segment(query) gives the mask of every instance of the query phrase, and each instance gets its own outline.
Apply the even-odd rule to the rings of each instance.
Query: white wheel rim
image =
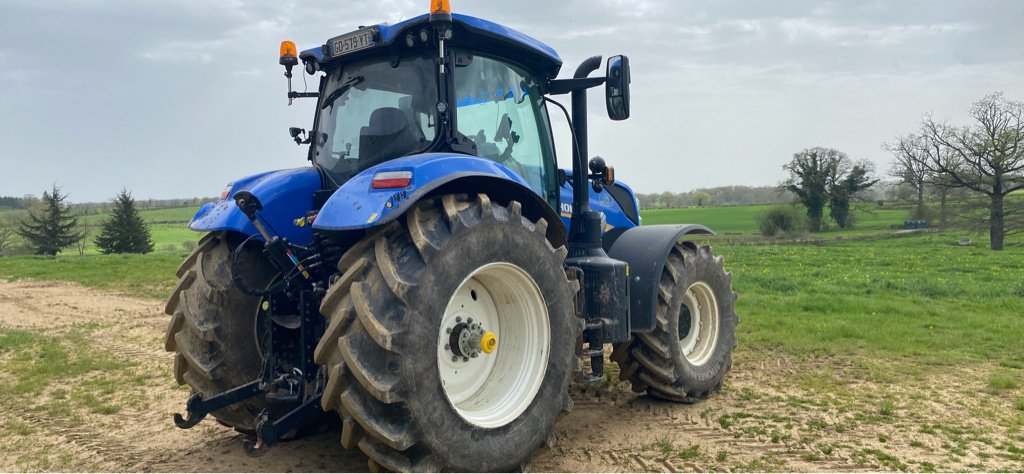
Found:
[[[680,348],[685,358],[693,365],[700,366],[706,363],[712,356],[717,345],[719,325],[719,311],[716,299],[713,292],[709,286],[701,281],[691,285],[686,291],[680,311],[679,322],[679,339]]]
[[[543,295],[534,280],[521,268],[510,263],[498,262],[480,266],[463,280],[449,300],[439,330],[437,355],[440,379],[445,395],[460,417],[477,427],[494,428],[506,425],[523,413],[535,398],[543,381],[548,361],[551,335],[547,307]],[[450,348],[450,329],[470,319],[497,336],[497,348],[490,354],[480,353],[475,357],[457,357]]]

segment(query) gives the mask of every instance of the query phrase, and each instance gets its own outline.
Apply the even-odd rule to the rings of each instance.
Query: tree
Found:
[[[923,144],[926,138],[918,134],[909,134],[898,138],[893,142],[883,144],[883,148],[893,154],[896,160],[892,164],[889,174],[898,179],[900,183],[910,187],[914,191],[916,199],[915,208],[911,215],[911,219],[924,219],[928,216],[925,200],[925,192],[932,180],[931,171],[924,163],[925,159],[922,155],[925,148]]]
[[[855,163],[844,153],[834,149],[814,146],[794,154],[792,161],[782,167],[791,175],[781,186],[794,193],[807,210],[808,227],[811,232],[821,231],[825,204],[830,204],[830,215],[841,228],[846,228],[851,224],[850,215],[850,201],[860,193],[874,185],[878,180],[872,178],[873,167],[870,162],[864,161]]]
[[[808,225],[809,231],[816,232],[821,230],[824,207],[829,197],[829,184],[834,181],[842,161],[849,160],[845,154],[834,149],[818,147],[803,150],[793,155],[792,161],[782,167],[791,175],[783,184],[784,188],[794,193],[807,210]]]
[[[11,221],[4,224],[0,224],[0,256],[2,256],[7,249],[13,245],[14,229],[13,222]]]
[[[121,253],[148,253],[153,251],[153,245],[148,225],[144,222],[135,208],[134,201],[131,195],[126,189],[122,189],[113,200],[114,206],[111,213],[111,217],[102,224],[101,232],[94,242],[103,254]]]
[[[987,216],[991,250],[1003,250],[1008,218],[1019,217],[1020,206],[1005,207],[1006,196],[1015,191],[1024,190],[1024,102],[1008,100],[999,92],[986,96],[973,104],[969,112],[976,122],[974,126],[955,127],[943,122],[936,122],[930,114],[924,117],[915,160],[932,175],[932,184],[945,187],[966,189],[987,196]]]
[[[88,244],[90,235],[91,235],[93,226],[86,223],[81,226],[81,237],[78,241],[74,243],[74,247],[78,252],[79,256],[84,256],[84,254]]]
[[[78,225],[77,216],[73,213],[69,204],[65,204],[66,195],[61,194],[61,189],[55,184],[50,191],[44,191],[41,201],[41,208],[29,211],[28,218],[22,221],[21,226],[17,231],[26,241],[28,245],[36,254],[54,256],[64,248],[71,246],[83,236],[77,231]]]
[[[839,171],[830,183],[829,190],[829,197],[830,215],[840,228],[845,229],[849,228],[852,223],[850,216],[850,201],[856,198],[862,192],[872,187],[878,180],[871,177],[873,170],[873,164],[867,161],[863,161],[850,165],[848,160],[840,163]]]
[[[706,207],[710,206],[711,196],[708,192],[704,191],[697,191],[692,194],[691,198],[691,202],[695,204],[698,207]]]

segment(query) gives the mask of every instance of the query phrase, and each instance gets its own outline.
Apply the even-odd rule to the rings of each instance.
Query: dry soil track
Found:
[[[558,423],[556,444],[537,453],[531,468],[538,471],[638,471],[775,470],[792,471],[963,470],[1024,470],[1019,431],[998,421],[1015,419],[1013,409],[972,396],[974,379],[939,374],[914,382],[887,384],[863,379],[864,366],[832,359],[802,360],[740,351],[725,391],[700,404],[679,405],[655,401],[629,391],[626,384],[574,388],[575,409]],[[243,454],[240,435],[207,419],[191,430],[175,429],[170,414],[180,410],[188,393],[173,383],[171,355],[163,351],[163,335],[167,321],[162,302],[97,291],[67,282],[0,282],[0,332],[19,331],[61,339],[67,334],[87,334],[88,351],[124,364],[112,375],[93,370],[51,383],[32,396],[14,397],[4,392],[0,410],[0,470],[139,471],[366,471],[366,459],[360,452],[343,450],[338,443],[338,429],[280,444],[268,455],[253,459]],[[116,381],[116,388],[91,397],[82,387],[98,386],[96,377]],[[16,384],[16,374],[0,372],[0,385]],[[0,364],[20,356],[0,346]],[[990,418],[959,415],[990,412]],[[97,410],[96,399],[113,408]]]

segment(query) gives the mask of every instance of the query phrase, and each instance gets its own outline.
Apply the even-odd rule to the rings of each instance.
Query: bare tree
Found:
[[[79,256],[84,256],[85,250],[87,249],[89,238],[92,232],[92,224],[84,223],[79,226],[81,238],[78,239],[74,244],[75,249],[78,251]]]
[[[1005,204],[1006,198],[1012,192],[1024,189],[1024,102],[1014,101],[1005,98],[1002,93],[993,93],[974,103],[970,111],[977,124],[973,126],[957,127],[935,121],[930,115],[924,117],[916,162],[934,176],[933,184],[953,188],[962,188],[982,194],[988,198],[987,208],[991,250],[1003,250],[1006,231],[1007,211]],[[1016,217],[1017,209],[1011,209],[1011,217]]]
[[[916,199],[916,207],[911,218],[918,219],[925,219],[927,214],[925,195],[930,183],[931,171],[925,164],[926,160],[926,148],[924,144],[928,139],[920,134],[909,134],[899,137],[893,142],[883,144],[883,148],[892,153],[896,160],[890,169],[889,174],[898,179],[900,184],[906,185],[914,191]]]
[[[15,232],[15,227],[11,221],[9,221],[5,224],[0,224],[0,256],[2,256],[6,250],[10,248],[13,244]]]

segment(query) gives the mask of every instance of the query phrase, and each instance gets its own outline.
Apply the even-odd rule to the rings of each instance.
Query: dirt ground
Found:
[[[626,384],[607,383],[598,387],[574,386],[575,409],[557,423],[557,443],[536,453],[531,469],[537,471],[889,471],[1024,471],[1022,412],[1013,405],[1020,393],[984,393],[985,381],[993,367],[975,365],[963,370],[930,371],[909,378],[887,373],[884,362],[834,358],[802,359],[739,350],[725,390],[706,401],[691,405],[666,404],[632,392]],[[366,471],[368,462],[360,452],[343,450],[338,443],[339,428],[277,445],[269,455],[254,459],[242,453],[242,436],[207,419],[191,430],[175,429],[170,415],[182,410],[188,393],[173,382],[171,354],[163,351],[163,335],[168,320],[162,302],[101,292],[66,282],[0,282],[0,331],[26,330],[57,337],[83,327],[90,331],[89,349],[124,364],[118,390],[107,391],[105,410],[86,403],[47,403],[93,378],[92,371],[26,398],[7,397],[0,406],[0,471],[279,471]],[[0,373],[0,383],[10,383],[15,375]],[[14,355],[0,351],[0,360]]]

